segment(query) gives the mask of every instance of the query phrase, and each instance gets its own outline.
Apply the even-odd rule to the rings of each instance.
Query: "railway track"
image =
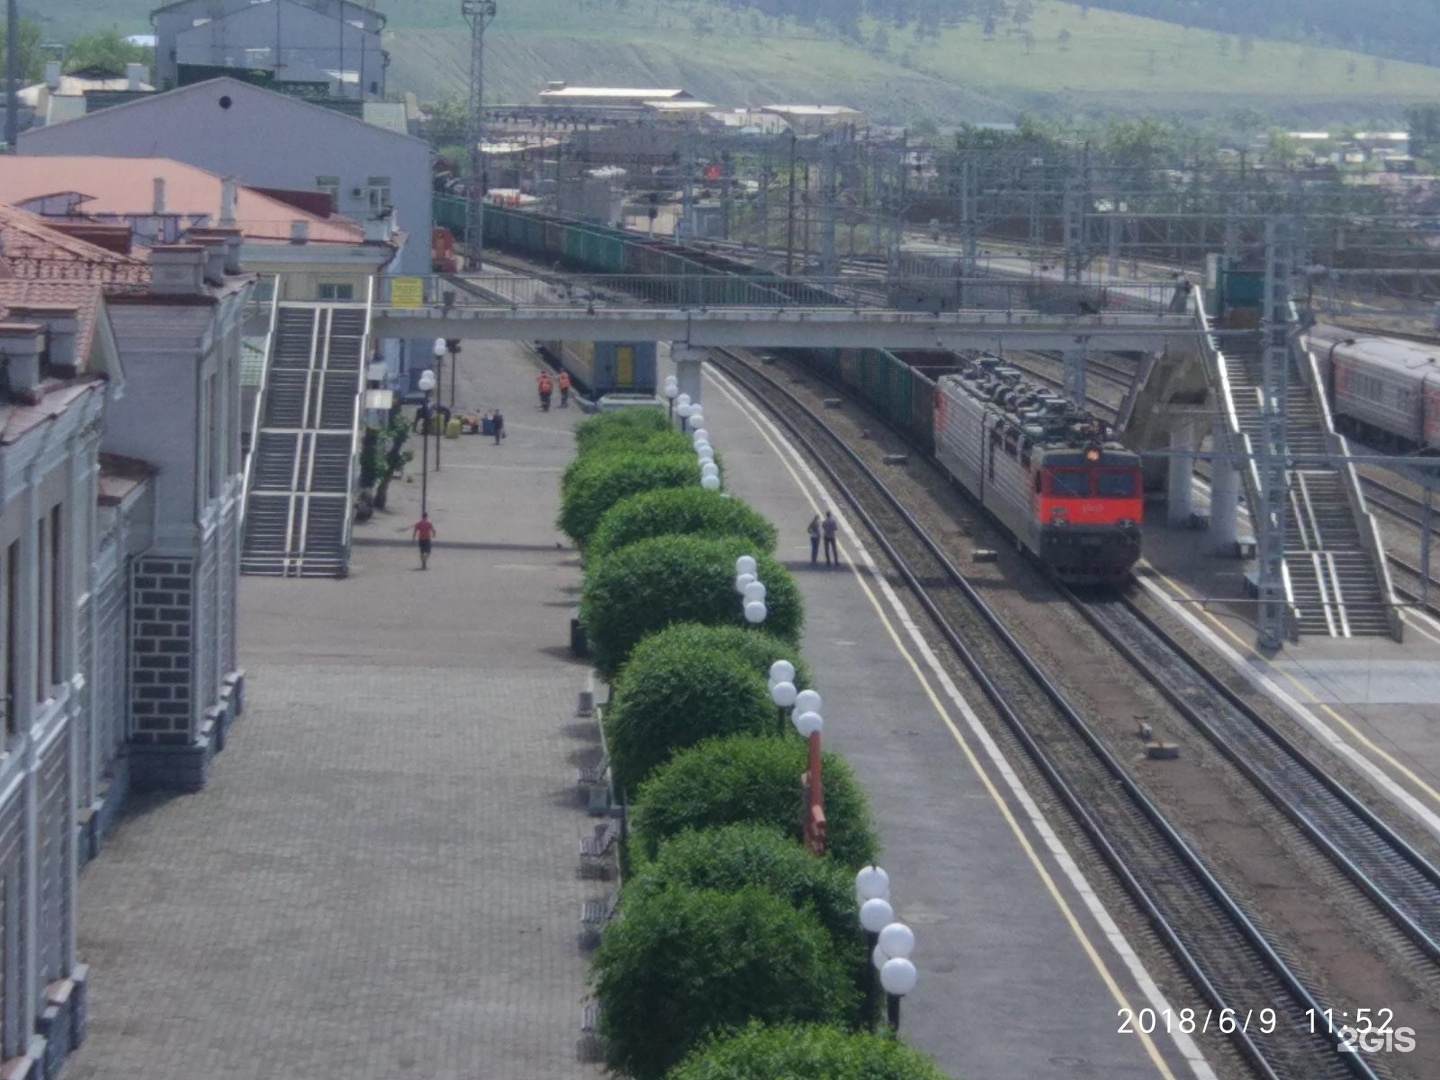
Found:
[[[1321,1006],[1262,933],[1114,757],[1076,709],[878,477],[828,426],[789,392],[734,355],[718,351],[713,354],[716,365],[771,411],[828,475],[892,562],[994,707],[1140,908],[1175,958],[1218,1015],[1255,1018],[1266,1008],[1274,1028],[1262,1034],[1246,1025],[1226,1035],[1259,1075],[1274,1080],[1305,1080],[1378,1075],[1363,1056],[1338,1053],[1336,1037],[1308,1022]]]

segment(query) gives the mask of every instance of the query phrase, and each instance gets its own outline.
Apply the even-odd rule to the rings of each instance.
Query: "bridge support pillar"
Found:
[[[1167,520],[1170,525],[1189,525],[1193,511],[1193,476],[1195,461],[1193,454],[1194,446],[1194,426],[1189,423],[1181,423],[1171,430],[1170,443],[1172,455],[1169,459],[1167,493]]]
[[[1238,530],[1238,507],[1240,488],[1240,473],[1230,462],[1216,459],[1213,464],[1211,489],[1210,530],[1215,553],[1233,555],[1237,554]]]
[[[699,404],[702,398],[701,361],[706,358],[707,350],[676,342],[671,345],[671,358],[674,363],[679,391],[689,396],[692,403]]]

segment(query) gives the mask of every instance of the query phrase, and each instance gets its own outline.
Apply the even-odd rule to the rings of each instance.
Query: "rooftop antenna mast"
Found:
[[[484,163],[483,141],[484,135],[483,110],[483,45],[485,28],[496,16],[496,0],[461,0],[462,15],[471,23],[472,32],[467,133],[468,152],[465,171],[467,198],[465,240],[466,270],[479,273],[482,265],[484,197],[487,180]]]

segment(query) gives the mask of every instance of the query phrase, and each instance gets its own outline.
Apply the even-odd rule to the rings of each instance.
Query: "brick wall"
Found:
[[[193,622],[193,559],[166,557],[141,557],[134,560],[132,575],[131,636],[132,648],[131,694],[132,742],[138,746],[183,746],[191,744],[197,706],[193,698],[193,654],[196,646]]]

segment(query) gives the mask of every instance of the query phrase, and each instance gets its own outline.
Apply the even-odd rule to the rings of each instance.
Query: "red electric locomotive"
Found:
[[[960,374],[941,376],[935,390],[934,431],[937,458],[945,469],[1062,582],[1080,585],[1114,585],[1124,581],[1140,555],[1143,496],[1139,456],[1113,441],[1108,426],[1071,405],[1056,393],[1023,382],[1019,371],[990,356],[969,363]]]

